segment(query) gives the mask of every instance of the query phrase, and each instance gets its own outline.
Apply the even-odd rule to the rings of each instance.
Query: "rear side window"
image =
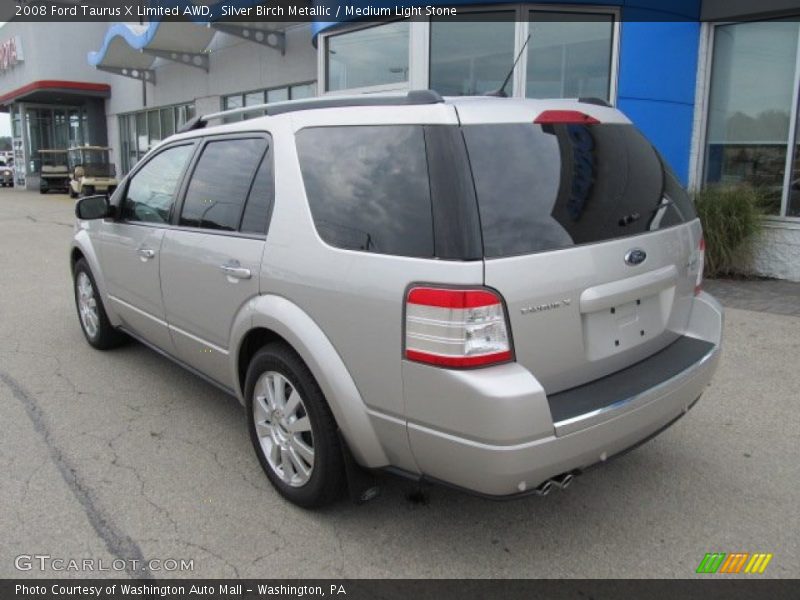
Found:
[[[595,125],[568,125],[502,124],[498,125],[472,125],[463,127],[476,188],[486,257],[500,257],[558,249],[634,235],[683,223],[696,218],[690,199],[649,142],[631,125],[617,124]]]
[[[295,138],[307,196],[317,231],[324,241],[335,247],[386,254],[416,257],[430,257],[434,255],[433,222],[423,126],[352,126],[348,127],[317,127],[301,130]]]
[[[195,166],[186,193],[179,224],[184,226],[231,231],[238,230],[243,209],[257,168],[267,147],[267,141],[262,138],[215,140],[206,144]]]
[[[242,219],[240,230],[245,233],[266,234],[269,221],[271,217],[274,195],[274,183],[271,152],[268,148],[267,153],[261,162],[249,194]]]

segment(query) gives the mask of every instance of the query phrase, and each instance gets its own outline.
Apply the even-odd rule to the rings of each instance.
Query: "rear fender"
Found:
[[[244,404],[244,393],[239,378],[238,364],[243,342],[248,332],[258,328],[267,329],[284,339],[301,357],[312,373],[325,396],[338,425],[357,461],[364,467],[378,467],[387,465],[389,461],[371,423],[366,407],[353,380],[340,356],[328,338],[308,314],[299,307],[285,298],[273,295],[264,295],[253,299],[244,307],[234,322],[230,347],[234,350],[230,367],[237,397]]]

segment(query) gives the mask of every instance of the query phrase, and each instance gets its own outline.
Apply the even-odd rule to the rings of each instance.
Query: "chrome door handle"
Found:
[[[219,267],[228,277],[232,277],[238,279],[251,279],[251,273],[250,269],[245,268],[229,264],[224,264]]]
[[[137,250],[138,255],[144,259],[152,259],[155,255],[155,251],[149,248],[142,247]]]

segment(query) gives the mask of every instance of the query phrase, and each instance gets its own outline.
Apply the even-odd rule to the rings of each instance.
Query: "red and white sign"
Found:
[[[23,56],[22,45],[20,36],[15,36],[0,43],[0,71],[5,71],[11,68],[23,60]]]

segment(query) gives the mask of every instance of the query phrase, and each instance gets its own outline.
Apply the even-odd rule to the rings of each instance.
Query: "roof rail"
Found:
[[[425,105],[443,103],[444,99],[436,92],[431,90],[413,90],[404,95],[388,95],[368,94],[357,96],[331,96],[242,107],[194,117],[178,129],[178,134],[206,127],[208,121],[245,113],[263,111],[268,117],[286,113],[312,109],[367,106],[398,106]]]

